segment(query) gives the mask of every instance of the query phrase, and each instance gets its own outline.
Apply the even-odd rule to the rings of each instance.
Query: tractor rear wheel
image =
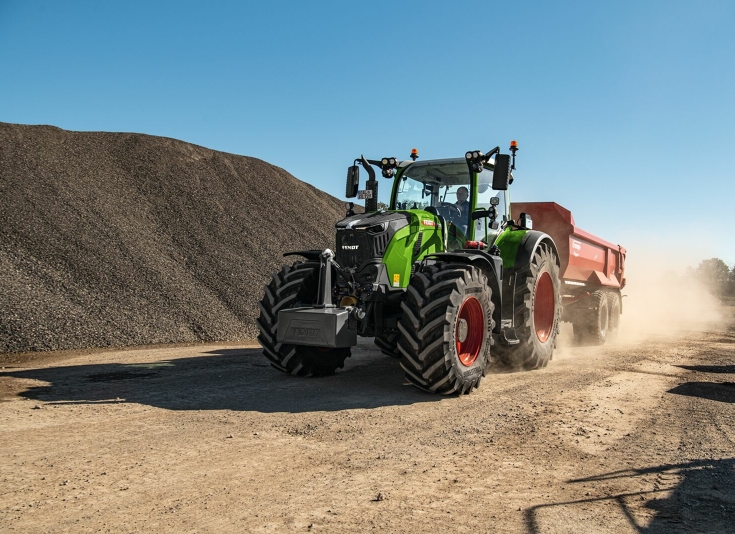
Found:
[[[401,354],[397,346],[398,340],[401,335],[399,331],[385,331],[383,332],[376,333],[374,340],[374,344],[380,349],[382,353],[392,357],[399,358]]]
[[[515,331],[520,343],[513,345],[495,344],[494,353],[503,365],[516,369],[531,370],[545,367],[552,358],[559,329],[561,306],[561,295],[559,277],[559,268],[556,261],[556,256],[550,246],[542,243],[537,249],[530,263],[516,275],[516,285],[513,302]]]
[[[588,311],[579,316],[573,323],[574,336],[577,343],[581,345],[603,345],[608,337],[610,317],[611,317],[607,291],[597,290],[590,295],[585,301],[588,305]]]
[[[444,264],[440,263],[426,267],[412,276],[402,306],[403,314],[398,326],[401,336],[397,343],[401,354],[401,365],[410,383],[421,389],[442,394],[460,393],[465,394],[478,387],[484,375],[492,341],[491,334],[494,324],[492,317],[494,306],[491,299],[491,290],[485,275],[479,268],[466,264],[456,263]]]
[[[257,321],[260,331],[258,339],[263,348],[264,355],[277,370],[297,376],[323,376],[333,374],[336,369],[344,366],[344,360],[352,354],[350,348],[328,348],[283,344],[277,342],[278,321],[278,312],[283,309],[312,305],[316,300],[318,289],[320,264],[316,262],[297,262],[290,266],[285,264],[279,273],[274,273],[271,282],[266,286],[263,299],[259,302],[260,316]]]

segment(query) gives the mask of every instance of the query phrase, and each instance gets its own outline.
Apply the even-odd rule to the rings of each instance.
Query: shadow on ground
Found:
[[[694,397],[727,403],[735,403],[735,382],[688,382],[678,385],[667,392],[670,393]]]
[[[691,381],[678,385],[667,392],[671,393],[728,403],[735,403],[735,382],[726,381],[716,382]],[[702,373],[725,374],[731,374],[735,373],[735,365],[679,365],[680,368]]]
[[[627,485],[648,486],[653,489],[634,492],[610,494],[600,497],[592,497],[560,503],[541,504],[525,510],[525,523],[528,531],[535,534],[547,530],[548,525],[544,525],[544,512],[555,508],[577,506],[589,508],[590,505],[615,503],[627,522],[636,532],[645,533],[694,532],[733,532],[733,519],[735,515],[735,458],[717,460],[699,460],[676,464],[669,464],[637,469],[627,469],[580,479],[570,480],[568,484],[580,484],[580,492],[591,484],[600,483],[601,488],[609,487],[617,479],[629,479]],[[635,517],[641,515],[635,511],[641,508],[653,511],[653,519],[645,524]],[[668,483],[667,479],[679,482]]]
[[[678,365],[677,367],[688,370],[700,372],[711,373],[735,373],[735,365]]]
[[[427,394],[405,384],[403,373],[397,360],[383,355],[377,351],[358,348],[335,376],[316,378],[299,378],[281,373],[270,366],[259,349],[221,349],[198,357],[179,358],[149,363],[119,364],[95,364],[0,372],[0,378],[40,380],[48,384],[27,387],[16,395],[30,399],[51,403],[66,404],[118,402],[138,403],[173,410],[218,410],[222,409],[265,412],[287,412],[332,411],[356,408],[372,408],[389,405],[401,405],[440,400],[439,396]]]

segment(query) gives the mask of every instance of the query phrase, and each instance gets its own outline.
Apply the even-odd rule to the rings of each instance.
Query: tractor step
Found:
[[[520,343],[520,341],[516,335],[515,328],[506,328],[501,331],[500,338],[501,343],[505,345],[515,345]]]

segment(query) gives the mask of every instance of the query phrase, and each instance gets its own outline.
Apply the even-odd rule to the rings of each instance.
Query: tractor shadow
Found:
[[[259,349],[222,349],[191,357],[173,358],[156,362],[121,364],[93,364],[0,372],[0,379],[20,379],[18,396],[33,400],[56,404],[137,403],[172,410],[222,410],[296,413],[378,407],[440,401],[441,396],[424,393],[405,383],[403,372],[397,360],[381,354],[371,343],[358,346],[345,363],[345,367],[333,376],[317,378],[300,378],[284,374],[271,367]],[[43,381],[42,385],[22,383],[28,380]]]
[[[525,527],[529,533],[546,532],[549,526],[548,520],[569,514],[570,509],[589,510],[594,507],[603,506],[612,530],[621,530],[626,525],[635,532],[644,533],[695,532],[732,532],[735,510],[735,458],[717,459],[696,460],[677,464],[669,464],[640,468],[633,468],[567,481],[568,484],[579,484],[580,493],[591,486],[600,487],[598,491],[585,491],[584,495],[606,493],[601,496],[584,497],[570,501],[536,505],[524,510]],[[638,491],[608,491],[614,485],[631,487],[646,487]],[[614,505],[619,511],[620,515],[616,517],[609,505]]]
[[[729,381],[710,382],[700,381],[691,381],[679,385],[668,391],[669,393],[694,397],[721,402],[735,404],[735,382]],[[735,365],[679,365],[678,367],[691,371],[702,373],[723,374],[735,374]]]

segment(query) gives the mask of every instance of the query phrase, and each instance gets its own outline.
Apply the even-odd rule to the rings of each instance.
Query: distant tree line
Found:
[[[685,276],[695,278],[708,288],[712,294],[718,297],[735,297],[735,264],[731,270],[724,261],[718,258],[711,258],[700,262],[699,266],[695,269],[690,267],[686,270]]]

